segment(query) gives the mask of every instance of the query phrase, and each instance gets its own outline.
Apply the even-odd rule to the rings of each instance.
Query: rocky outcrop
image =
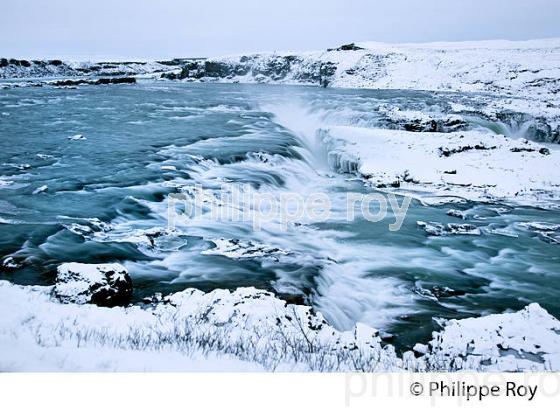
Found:
[[[89,85],[98,85],[121,84],[135,84],[137,80],[133,77],[116,77],[112,78],[104,78],[89,80],[91,79],[77,79],[75,80],[71,79],[54,81],[46,83],[49,85],[58,86],[66,86]]]
[[[180,69],[181,60],[172,60],[165,62],[70,62],[59,60],[21,60],[4,58],[0,58],[0,78],[33,78],[56,77],[80,77],[125,76],[146,75],[165,72]]]
[[[228,81],[241,81],[242,77],[251,82],[290,82],[312,84],[316,84],[324,87],[328,86],[332,77],[336,71],[336,64],[329,62],[307,61],[302,57],[294,55],[271,55],[267,56],[251,55],[225,61],[219,60],[205,60],[197,59],[184,61],[182,68],[179,72],[164,73],[160,76],[165,79],[175,80]]]
[[[59,60],[22,60],[2,58],[0,60],[0,78],[11,78],[34,77],[63,76],[78,75],[70,65]]]
[[[328,51],[353,51],[362,50],[365,48],[357,46],[355,43],[348,43],[350,44],[345,44],[337,48],[330,48],[326,50]]]
[[[56,298],[65,303],[73,303],[82,304],[91,303],[100,306],[112,307],[115,306],[124,306],[129,303],[132,295],[132,281],[126,269],[121,264],[98,264],[64,263],[58,267],[56,282],[53,291]]]

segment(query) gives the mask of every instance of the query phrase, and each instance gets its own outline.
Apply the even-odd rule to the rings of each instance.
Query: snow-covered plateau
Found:
[[[522,139],[514,139],[501,135],[475,131],[440,133],[427,132],[420,134],[409,131],[347,127],[338,127],[322,130],[322,142],[326,145],[331,166],[340,172],[357,173],[377,188],[396,188],[429,203],[451,201],[463,199],[482,202],[508,201],[526,205],[543,206],[557,206],[560,195],[560,150],[548,148],[541,144]]]

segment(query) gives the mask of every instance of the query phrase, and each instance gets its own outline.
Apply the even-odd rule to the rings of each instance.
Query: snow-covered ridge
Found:
[[[428,90],[474,92],[493,92],[518,96],[521,92],[524,96],[548,100],[558,100],[556,95],[560,90],[560,39],[549,39],[518,42],[502,41],[413,44],[388,44],[367,42],[348,45],[322,52],[297,53],[283,52],[235,56],[190,62],[183,66],[183,71],[176,77],[192,79],[211,78],[230,81],[252,82],[312,83],[337,87]]]
[[[442,321],[443,331],[433,333],[433,340],[427,345],[417,344],[412,351],[399,356],[391,345],[383,343],[378,331],[359,323],[350,331],[341,332],[330,326],[320,314],[305,306],[287,304],[270,293],[252,288],[240,288],[232,292],[220,289],[205,293],[191,288],[165,297],[157,295],[144,306],[106,308],[93,305],[62,304],[53,295],[53,287],[32,286],[26,287],[0,280],[0,296],[3,301],[0,319],[0,371],[64,370],[69,371],[196,370],[381,371],[469,370],[498,371],[560,370],[560,322],[535,303],[516,313],[506,313],[471,319]]]
[[[65,62],[58,60],[31,60],[0,59],[0,78],[12,78],[37,76],[98,74],[103,75],[135,75],[176,70],[174,74],[164,74],[168,79],[213,80],[232,82],[262,82],[319,84],[323,86],[386,89],[405,89],[474,92],[492,92],[516,96],[521,95],[551,102],[557,101],[560,90],[560,39],[547,39],[515,42],[509,41],[492,41],[414,44],[390,44],[367,42],[347,45],[325,51],[264,53],[203,59],[179,59],[156,62]]]

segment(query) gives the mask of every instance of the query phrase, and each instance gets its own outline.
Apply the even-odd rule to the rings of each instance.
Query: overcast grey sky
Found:
[[[412,42],[494,39],[522,39],[560,37],[560,0],[389,0],[385,1],[363,0],[277,0],[273,1],[241,0],[98,0],[92,1],[68,0],[2,0],[0,6],[0,56],[26,58],[49,57],[84,58],[118,57],[123,58],[159,58],[189,56],[209,56],[255,51],[296,50],[315,50],[355,41]]]

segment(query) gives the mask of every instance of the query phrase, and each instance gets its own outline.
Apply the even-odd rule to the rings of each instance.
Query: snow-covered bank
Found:
[[[353,332],[339,332],[327,324],[321,314],[313,312],[309,307],[286,304],[269,293],[251,288],[240,288],[233,292],[222,290],[204,293],[194,289],[188,289],[165,298],[154,297],[154,304],[124,308],[103,308],[92,305],[60,304],[51,295],[52,287],[23,287],[0,281],[0,291],[3,307],[0,322],[0,369],[5,370],[127,370],[143,368],[143,370],[190,369],[206,370],[216,369],[215,360],[208,359],[207,368],[200,360],[207,355],[233,365],[228,369],[305,370],[325,371],[334,370],[391,370],[399,364],[393,348],[381,346],[381,340],[374,329],[358,324]],[[126,361],[127,357],[136,358],[145,362]],[[97,358],[96,351],[101,351],[101,356]]]
[[[560,322],[534,303],[521,311],[471,319],[442,321],[443,328],[428,345],[415,345],[416,354],[409,352],[400,357],[392,346],[383,343],[377,330],[358,323],[353,331],[340,332],[329,325],[320,314],[305,306],[289,305],[269,293],[252,288],[240,288],[233,292],[218,290],[208,293],[190,289],[165,297],[155,296],[150,304],[122,308],[106,308],[93,305],[62,304],[52,296],[53,288],[37,286],[24,287],[0,281],[0,297],[3,301],[0,319],[0,370],[5,371],[128,371],[198,371],[235,370],[346,371],[501,370],[560,370]]]
[[[433,194],[437,202],[454,201],[458,197],[475,201],[510,201],[520,204],[544,207],[557,206],[560,193],[560,151],[554,146],[547,146],[522,139],[515,139],[487,132],[467,131],[444,133],[418,132],[350,127],[332,127],[318,133],[319,137],[326,146],[331,166],[339,172],[357,173],[377,188],[398,188],[429,203]]]

